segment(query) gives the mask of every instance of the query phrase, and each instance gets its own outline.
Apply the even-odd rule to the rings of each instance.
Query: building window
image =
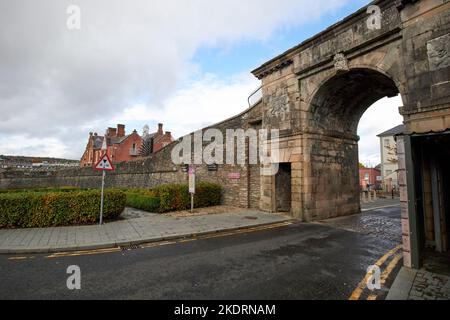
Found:
[[[130,155],[133,156],[137,156],[136,143],[133,143],[131,148],[130,151]]]
[[[369,179],[369,173],[365,173],[364,176],[364,180],[368,181]]]

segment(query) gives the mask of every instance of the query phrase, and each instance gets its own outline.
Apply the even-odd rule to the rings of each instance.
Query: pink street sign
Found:
[[[241,177],[240,173],[229,173],[228,175],[228,179],[240,179]]]

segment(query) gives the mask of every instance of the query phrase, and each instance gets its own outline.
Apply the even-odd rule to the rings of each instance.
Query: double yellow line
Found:
[[[34,259],[34,256],[30,257],[24,256],[16,256],[8,258],[8,260],[23,260],[30,259]]]
[[[90,255],[103,254],[117,252],[121,251],[121,249],[116,247],[116,248],[99,249],[93,250],[86,250],[69,252],[65,252],[55,253],[45,257],[46,258],[53,259],[51,258],[70,257],[79,256]]]
[[[198,240],[223,237],[246,233],[248,233],[272,229],[287,226],[292,224],[294,222],[289,221],[267,225],[241,229],[231,231],[227,231],[210,234],[200,235],[194,235],[188,238],[161,241],[142,244],[137,247],[142,248],[150,248],[196,241]],[[120,247],[116,248],[112,248],[93,250],[88,250],[69,252],[62,252],[49,255],[45,257],[51,259],[55,258],[68,257],[103,254],[123,251]]]
[[[389,276],[398,264],[402,257],[402,253],[395,254],[403,247],[400,245],[390,250],[377,261],[374,265],[380,267],[392,256],[396,254],[387,266],[381,275],[380,283],[384,285]],[[359,300],[363,292],[367,285],[368,281],[372,275],[372,274],[368,272],[363,279],[358,285],[349,298],[349,300]],[[367,300],[377,300],[377,295],[372,294],[368,296]]]

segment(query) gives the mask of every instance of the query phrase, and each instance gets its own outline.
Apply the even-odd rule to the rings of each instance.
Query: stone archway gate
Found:
[[[421,132],[443,130],[450,127],[449,42],[450,2],[441,0],[403,1],[381,0],[366,7],[254,70],[253,74],[262,80],[263,102],[263,127],[280,129],[280,162],[292,163],[292,214],[307,221],[354,213],[359,211],[356,170],[357,142],[356,128],[361,115],[372,103],[385,96],[395,96],[400,92],[404,105],[399,108],[409,132]],[[274,177],[262,177],[261,208],[269,211],[273,210],[274,194]],[[380,11],[380,28],[373,25],[377,6]]]
[[[291,212],[294,217],[309,221],[351,214],[360,212],[358,174],[358,145],[357,126],[360,118],[366,109],[380,98],[400,94],[404,105],[398,107],[406,126],[405,138],[399,139],[399,169],[404,225],[413,224],[408,219],[412,214],[413,178],[407,188],[407,170],[413,171],[413,167],[407,168],[405,162],[408,158],[408,136],[412,134],[444,131],[450,128],[450,2],[446,0],[382,0],[373,2],[340,22],[262,65],[252,73],[262,81],[263,103],[263,128],[280,130],[279,147],[280,163],[291,163]],[[262,176],[260,206],[262,210],[275,211],[276,189],[274,177]],[[409,231],[405,243],[409,247]]]

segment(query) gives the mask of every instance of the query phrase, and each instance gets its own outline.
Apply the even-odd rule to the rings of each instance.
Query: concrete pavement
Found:
[[[244,210],[238,213],[226,213],[178,218],[165,215],[151,214],[131,209],[127,209],[135,212],[128,211],[125,215],[128,219],[111,222],[101,226],[97,225],[43,228],[23,229],[0,229],[0,253],[42,253],[96,249],[108,248],[187,237],[195,235],[253,227],[290,221],[290,217],[279,214],[270,214],[259,211],[252,211]]]
[[[404,267],[400,271],[391,288],[387,297],[390,300],[450,300],[450,255],[445,253],[439,253],[427,251],[423,260],[423,265],[420,270],[416,270]]]
[[[411,290],[413,283],[417,273],[417,270],[412,269],[404,267],[402,267],[392,285],[386,298],[386,300],[408,300],[409,294]]]
[[[424,269],[418,270],[403,267],[397,276],[392,286],[386,299],[389,300],[450,300],[450,276],[431,272]]]

